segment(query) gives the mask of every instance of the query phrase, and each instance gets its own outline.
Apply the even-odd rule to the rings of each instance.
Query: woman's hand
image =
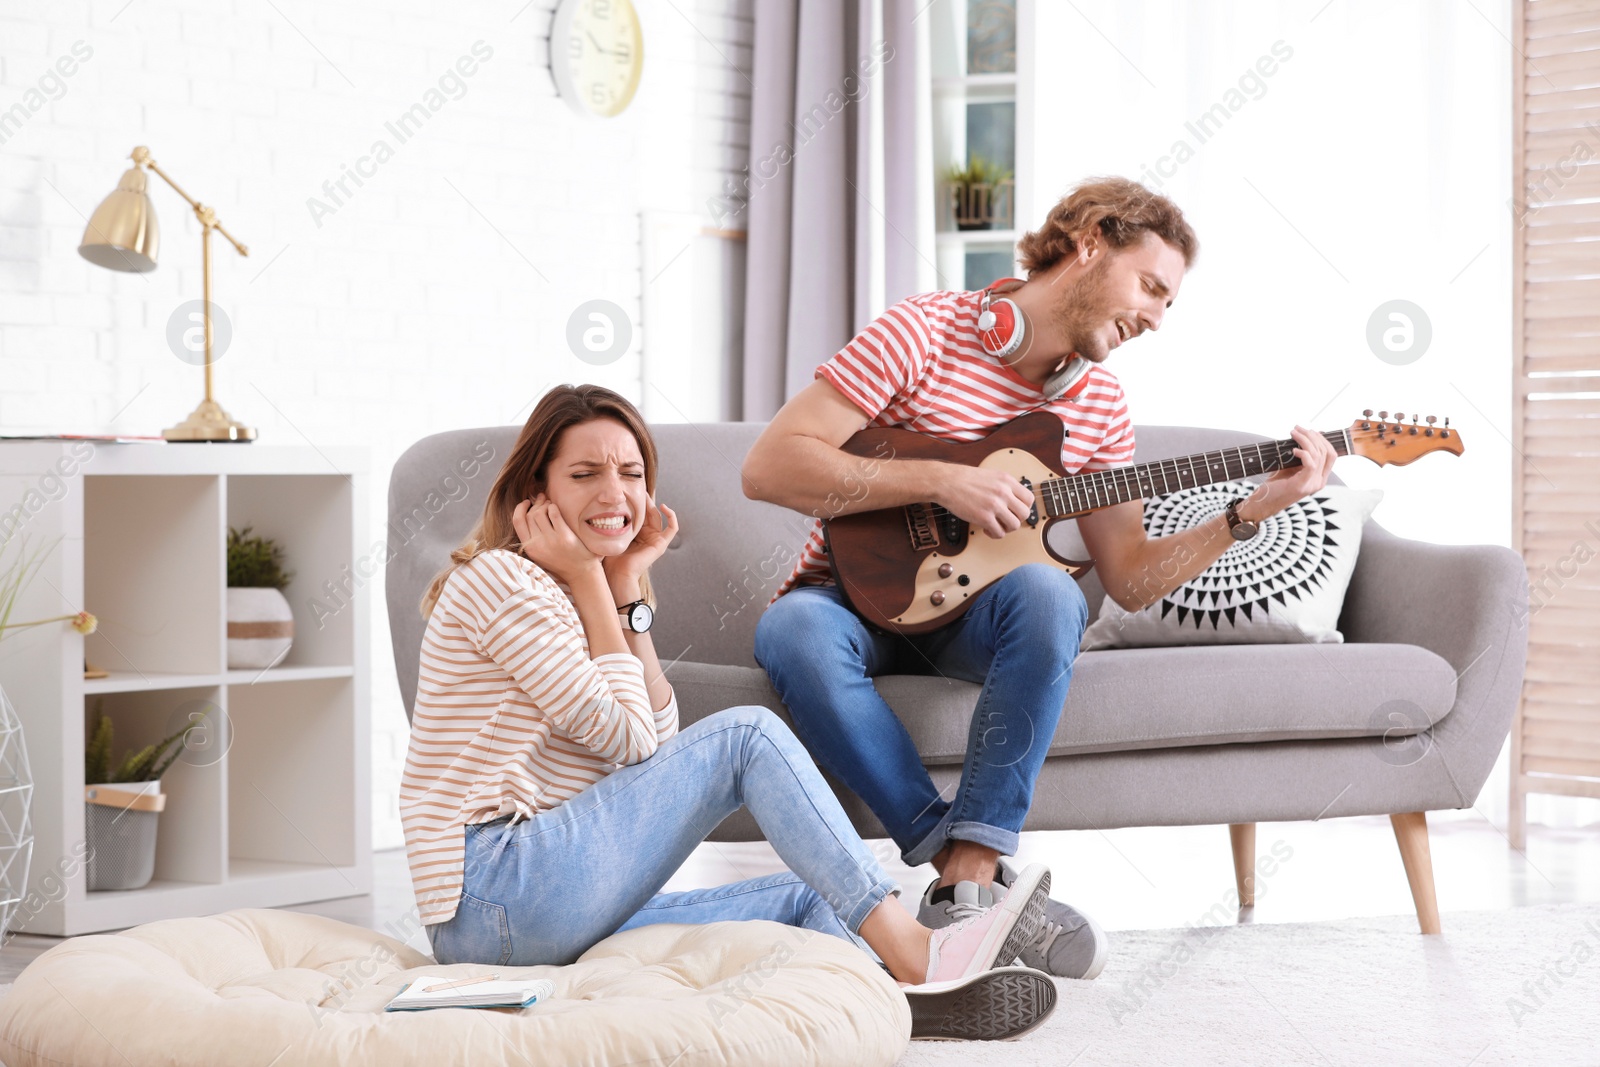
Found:
[[[520,543],[520,551],[529,559],[570,585],[588,569],[597,567],[601,558],[590,551],[564,519],[556,505],[543,494],[516,504],[511,521]]]
[[[649,567],[660,558],[679,531],[679,523],[673,510],[663,504],[658,506],[652,497],[648,502],[643,522],[627,550],[615,556],[605,557],[602,564],[612,588],[634,588]]]

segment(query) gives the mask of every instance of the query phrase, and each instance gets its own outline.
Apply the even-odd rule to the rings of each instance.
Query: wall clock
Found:
[[[643,59],[643,39],[639,19],[631,0],[561,0],[554,15],[550,44],[551,70],[561,97],[577,112],[586,116],[613,117],[627,109],[639,85]]]

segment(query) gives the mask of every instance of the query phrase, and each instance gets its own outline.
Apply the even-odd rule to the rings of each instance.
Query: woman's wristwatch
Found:
[[[653,622],[653,611],[647,602],[641,599],[618,607],[618,611],[623,617],[622,622],[626,628],[636,633],[643,633],[649,630]]]
[[[1244,520],[1238,515],[1237,505],[1247,498],[1235,497],[1226,504],[1225,514],[1231,536],[1236,540],[1241,541],[1252,539],[1259,531],[1259,524]]]

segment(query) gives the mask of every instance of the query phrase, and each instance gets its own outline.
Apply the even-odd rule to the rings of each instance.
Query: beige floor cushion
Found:
[[[765,921],[645,927],[612,936],[567,967],[499,968],[475,965],[440,966],[394,938],[330,919],[278,910],[252,909],[152,923],[117,934],[80,936],[52,948],[27,967],[0,1003],[0,1061],[11,1067],[82,1065],[308,1067],[470,1064],[474,1067],[528,1067],[533,1064],[704,1067],[731,1065],[893,1064],[908,1046],[910,1013],[895,983],[862,952],[842,940]],[[385,1014],[383,1007],[413,974],[425,972],[464,976],[491,973],[552,979],[554,999],[520,1011],[453,1009]]]

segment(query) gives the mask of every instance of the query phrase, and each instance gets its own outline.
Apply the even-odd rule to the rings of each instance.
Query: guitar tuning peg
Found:
[[[1435,416],[1430,415],[1424,418],[1426,422],[1431,425],[1437,421]]]
[[[1370,419],[1373,414],[1373,410],[1369,408],[1367,409],[1363,409],[1362,413],[1363,417]]]
[[[1388,419],[1388,412],[1381,409],[1378,413],[1378,417],[1381,419],[1386,420]]]
[[[1427,428],[1424,432],[1424,436],[1434,436],[1434,429],[1433,424],[1437,421],[1434,416],[1431,415],[1426,417],[1426,422],[1429,424]]]
[[[1397,411],[1394,416],[1394,418],[1397,423],[1402,421],[1405,417],[1403,413]]]
[[[1447,438],[1450,436],[1449,423],[1450,422],[1449,417],[1444,417],[1444,428],[1441,433],[1442,437]]]

